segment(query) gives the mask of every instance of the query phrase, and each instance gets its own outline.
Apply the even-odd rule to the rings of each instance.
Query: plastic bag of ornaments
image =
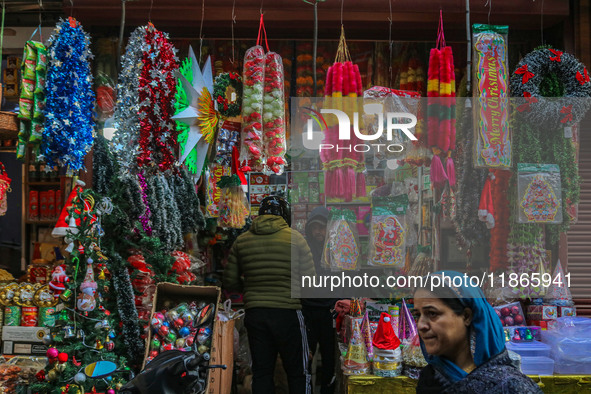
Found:
[[[521,326],[525,325],[525,317],[523,311],[519,302],[513,302],[513,303],[497,306],[494,307],[495,311],[499,317],[504,327],[505,326]]]
[[[182,303],[171,309],[159,311],[154,313],[151,320],[150,325],[153,334],[151,339],[149,356],[147,362],[151,361],[155,357],[162,352],[175,349],[182,350],[190,350],[194,348],[201,354],[209,353],[211,345],[211,341],[215,311],[215,305],[202,302],[198,303],[194,302],[190,304]]]

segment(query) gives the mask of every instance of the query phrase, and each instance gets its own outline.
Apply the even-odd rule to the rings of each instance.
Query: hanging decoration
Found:
[[[49,38],[48,55],[48,69],[46,83],[45,125],[38,159],[45,160],[49,168],[58,165],[68,167],[68,172],[72,173],[84,168],[84,158],[93,145],[94,131],[94,122],[92,118],[95,96],[92,87],[92,75],[89,60],[92,56],[90,49],[90,38],[77,21],[70,17],[68,21],[61,20],[58,24],[55,33]]]
[[[269,51],[266,55],[265,60],[263,118],[263,133],[265,166],[263,172],[267,174],[282,174],[286,163],[285,159],[286,147],[286,124],[284,94],[284,75],[282,58],[279,54]]]
[[[446,47],[443,28],[442,10],[440,16],[436,48],[431,48],[429,59],[427,94],[428,98],[427,114],[428,140],[428,146],[432,148],[433,154],[430,175],[431,183],[437,188],[444,186],[447,181],[452,187],[456,185],[455,166],[451,155],[455,147],[456,140],[455,97],[455,70],[451,45]],[[441,158],[445,158],[445,169],[442,162]]]
[[[591,82],[587,69],[579,60],[569,53],[550,48],[536,49],[524,57],[518,64],[516,69],[511,76],[510,84],[512,95],[521,98],[520,103],[517,109],[527,120],[533,124],[554,128],[571,126],[578,122],[584,117],[590,106],[588,99],[591,95]],[[556,88],[551,92],[544,92],[549,83],[555,84]]]
[[[47,48],[41,43],[33,41],[28,41],[25,45],[23,53],[21,68],[21,80],[19,106],[19,130],[17,146],[17,158],[24,159],[26,150],[26,146],[30,143],[38,146],[42,138],[43,131],[45,100],[45,83],[47,71]]]
[[[8,176],[4,164],[0,162],[0,216],[2,216],[6,213],[7,209],[7,193],[12,191],[10,185],[12,180]]]
[[[135,173],[139,145],[140,113],[139,89],[140,75],[144,65],[143,60],[144,37],[146,33],[146,26],[140,26],[132,32],[126,51],[121,60],[121,67],[117,92],[117,103],[114,116],[114,125],[115,131],[112,141],[113,152],[117,159],[121,173],[126,174]]]
[[[356,231],[356,218],[354,212],[349,210],[331,210],[329,221],[327,228],[327,233],[322,260],[322,265],[329,269],[338,270],[356,270],[358,267],[360,252],[360,248]]]
[[[189,98],[180,79],[178,79],[175,100],[175,111],[178,112],[185,110],[189,105]],[[190,132],[190,126],[182,122],[176,121],[176,125],[178,133],[177,140],[180,148],[180,152],[184,152]],[[189,56],[180,63],[179,72],[182,75],[191,83],[193,82],[193,75],[192,71],[193,57]],[[192,149],[185,160],[185,166],[192,175],[195,175],[197,171],[197,149]],[[192,48],[190,47],[189,51],[191,52]]]
[[[235,117],[240,115],[242,99],[242,91],[243,89],[241,76],[238,73],[231,72],[218,75],[215,79],[213,91],[213,99],[217,104],[220,115],[225,118]]]
[[[563,307],[571,306],[573,305],[572,296],[569,286],[570,278],[567,282],[560,260],[558,260],[552,276],[552,282],[544,298],[546,302]]]
[[[325,174],[325,193],[327,198],[335,198],[342,199],[346,202],[352,201],[353,197],[362,197],[366,195],[365,177],[362,173],[365,169],[364,153],[354,151],[352,147],[362,142],[356,134],[352,132],[350,140],[339,140],[339,127],[330,116],[328,126],[324,131],[323,143],[339,148],[320,151],[320,156]],[[344,27],[342,25],[339,45],[335,61],[329,69],[326,76],[324,105],[334,109],[345,111],[353,119],[352,113],[357,112],[357,97],[362,97],[363,89],[361,77],[358,66],[352,63],[345,39]]]
[[[196,162],[188,165],[195,177],[196,181],[200,178],[211,143],[215,142],[219,118],[216,101],[211,97],[214,91],[213,72],[211,64],[211,60],[209,56],[201,71],[192,48],[190,47],[188,56],[191,60],[191,81],[180,73],[176,72],[186,96],[188,106],[176,113],[173,118],[189,127],[189,129],[179,162],[183,164],[190,155],[195,155]]]
[[[508,118],[508,82],[507,59],[507,44],[506,37],[508,30],[508,26],[473,25],[474,59],[474,78],[475,84],[474,97],[477,98],[475,116],[474,167],[479,168],[490,168],[507,169],[511,168],[511,159],[512,155],[511,140]]]
[[[160,171],[172,170],[175,162],[175,153],[177,145],[177,134],[173,118],[174,110],[173,106],[176,80],[175,73],[178,68],[178,60],[176,56],[176,50],[170,41],[167,34],[159,31],[150,23],[147,27],[143,42],[143,67],[140,75],[139,90],[139,115],[140,119],[139,138],[139,150],[137,160],[138,167],[155,167]]]
[[[518,223],[562,223],[562,219],[560,170],[557,165],[541,164],[542,165],[518,163],[517,185],[519,204],[519,208]]]
[[[407,232],[405,228],[405,217],[408,205],[408,199],[407,195],[403,195],[401,199],[396,200],[385,198],[384,205],[378,205],[374,198],[372,209],[372,216],[370,234],[370,249],[368,259],[368,264],[374,266],[386,266],[400,269],[404,267],[405,263],[406,245]]]
[[[222,195],[220,199],[220,210],[218,222],[219,227],[230,228],[239,229],[244,227],[246,223],[246,219],[250,213],[248,207],[247,199],[241,186],[241,180],[236,174],[228,177],[222,177],[220,181],[217,183],[217,187],[222,189]]]

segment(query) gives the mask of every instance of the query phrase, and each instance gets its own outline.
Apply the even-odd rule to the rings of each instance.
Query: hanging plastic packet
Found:
[[[420,337],[416,334],[411,340],[407,342],[402,351],[402,357],[404,366],[404,370],[403,374],[413,379],[418,379],[421,369],[427,365],[427,363],[422,352],[420,344]]]
[[[373,266],[386,266],[400,269],[404,268],[405,263],[406,245],[406,222],[405,217],[408,204],[408,195],[402,195],[395,197],[385,197],[372,199],[372,218],[370,232],[370,248],[368,256],[368,265]]]
[[[284,74],[282,58],[279,54],[272,52],[267,52],[265,60],[264,91],[263,114],[263,132],[265,167],[264,172],[269,175],[273,174],[282,175],[286,163],[285,159],[286,147],[286,132],[284,92]]]
[[[511,168],[512,149],[510,128],[507,120],[509,116],[509,89],[507,41],[508,26],[499,26],[476,24],[473,27],[473,73],[474,89],[473,93],[476,105],[474,113],[474,167],[479,168],[486,168],[507,169]]]
[[[249,214],[249,204],[241,185],[241,182],[237,174],[230,177],[224,177],[218,182],[217,186],[222,189],[222,195],[220,201],[220,209],[218,223],[219,227],[240,229],[244,227],[246,223],[246,219]]]
[[[518,202],[517,206],[519,223],[545,223],[558,224],[563,222],[563,215],[561,183],[560,170],[558,165],[552,164],[530,164],[518,163],[518,170],[517,186],[518,192]]]
[[[263,108],[264,96],[265,52],[262,46],[258,45],[247,50],[244,58],[243,79],[242,127],[240,161],[246,163],[242,168],[243,172],[255,171],[259,172],[263,170]]]
[[[220,165],[225,166],[230,166],[232,163],[232,155],[233,147],[239,143],[240,137],[240,129],[241,123],[229,121],[225,120],[221,126],[218,134],[218,138],[216,146],[216,153],[215,162]]]
[[[217,164],[213,164],[210,168],[205,170],[207,180],[206,185],[206,198],[207,196],[206,212],[209,217],[218,217],[220,213],[220,202],[222,195],[222,189],[218,186],[218,182],[225,176],[230,176],[231,172],[231,167]]]
[[[334,270],[357,270],[359,262],[360,248],[357,234],[356,217],[354,212],[350,210],[333,210],[330,211],[327,234],[322,259],[322,265],[327,268]]]

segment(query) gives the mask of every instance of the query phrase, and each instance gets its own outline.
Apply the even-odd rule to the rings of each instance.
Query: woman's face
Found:
[[[465,349],[468,343],[468,328],[471,322],[471,313],[470,309],[466,309],[462,315],[458,315],[439,298],[432,293],[428,291],[420,289],[415,293],[414,304],[415,313],[418,314],[417,329],[427,351],[430,355],[443,356],[453,361],[457,358],[458,354]]]

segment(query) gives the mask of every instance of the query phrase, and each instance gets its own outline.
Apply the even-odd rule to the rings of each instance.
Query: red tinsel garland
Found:
[[[144,65],[141,72],[139,87],[140,119],[139,153],[137,161],[139,167],[150,166],[157,166],[160,171],[165,171],[174,168],[175,157],[174,153],[177,148],[177,134],[175,123],[171,118],[174,114],[173,104],[176,90],[176,81],[174,73],[178,66],[174,47],[165,33],[159,31],[150,25],[144,38],[147,49],[144,53],[142,61]]]

